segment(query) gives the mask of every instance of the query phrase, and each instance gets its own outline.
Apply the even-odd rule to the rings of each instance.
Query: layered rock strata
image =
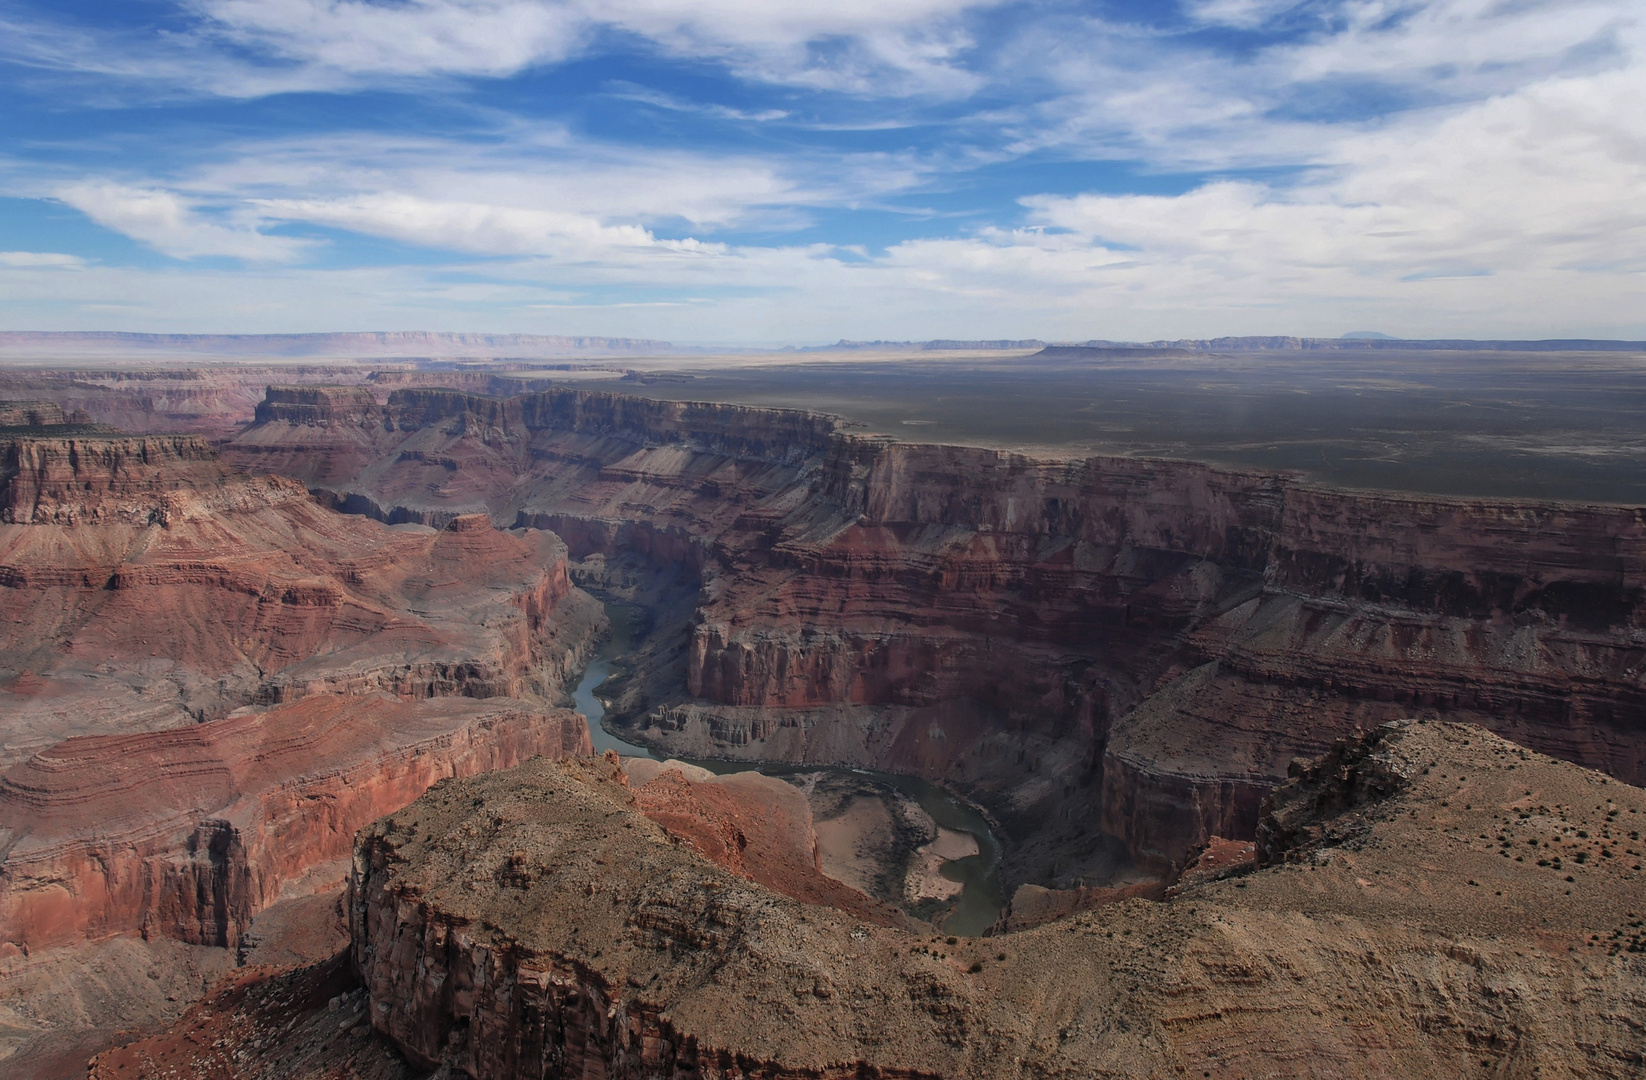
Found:
[[[1262,869],[1184,886],[1170,902],[1123,900],[1021,932],[963,942],[861,923],[833,910],[799,903],[706,861],[639,811],[615,765],[541,763],[439,787],[360,836],[350,888],[351,953],[372,1005],[365,1015],[414,1065],[479,1078],[556,1075],[1060,1077],[1194,1075],[1451,1077],[1471,1074],[1626,1077],[1646,1065],[1636,1018],[1646,1001],[1640,829],[1646,825],[1646,792],[1461,725],[1402,722],[1340,749],[1326,767],[1303,768],[1266,819]]]
[[[701,590],[677,655],[684,683],[664,692],[641,678],[616,707],[637,736],[679,754],[871,765],[958,783],[990,806],[1012,835],[1017,878],[1069,882],[1096,863],[1109,832],[1145,865],[1166,871],[1214,835],[1250,840],[1261,800],[1294,756],[1320,753],[1342,734],[1405,715],[1447,716],[1486,724],[1535,746],[1637,782],[1646,776],[1646,638],[1642,626],[1646,523],[1635,508],[1422,497],[1322,489],[1286,475],[1121,457],[1052,462],[989,449],[899,444],[855,435],[821,414],[656,401],[564,388],[500,399],[440,390],[401,389],[360,419],[319,426],[273,415],[233,441],[232,461],[274,460],[338,505],[384,519],[434,521],[481,508],[502,522],[554,529],[577,557],[636,558],[688,568]]]
[[[153,730],[223,716],[244,704],[285,702],[313,693],[386,692],[416,696],[556,696],[569,671],[579,665],[602,616],[569,582],[564,545],[544,532],[498,533],[486,517],[455,519],[445,530],[390,531],[373,522],[325,511],[295,481],[229,476],[205,443],[193,436],[131,438],[114,436],[79,440],[19,438],[11,446],[28,467],[0,479],[0,503],[8,508],[0,536],[0,766],[68,736]]]
[[[596,602],[570,585],[565,547],[550,533],[498,532],[487,517],[456,517],[443,529],[395,529],[321,508],[295,480],[232,475],[199,436],[56,435],[24,432],[10,439],[11,467],[0,484],[0,750],[0,948],[27,952],[130,932],[210,945],[235,946],[253,915],[277,899],[335,885],[355,830],[445,777],[590,750],[584,720],[555,706],[605,623]]]
[[[213,438],[225,438],[250,423],[270,381],[302,385],[341,383],[359,385],[366,383],[370,370],[350,365],[322,365],[190,364],[171,367],[149,363],[135,367],[29,368],[11,365],[0,371],[0,397],[36,399],[33,403],[53,405],[71,421],[77,419],[136,434],[185,432]]]
[[[132,931],[206,945],[237,947],[253,916],[296,884],[309,891],[339,881],[357,829],[404,805],[440,779],[503,768],[537,756],[555,758],[592,753],[585,723],[573,712],[457,698],[415,703],[380,694],[355,697],[322,694],[280,707],[164,732],[69,739],[0,775],[0,927],[5,929],[0,945],[29,951]]]

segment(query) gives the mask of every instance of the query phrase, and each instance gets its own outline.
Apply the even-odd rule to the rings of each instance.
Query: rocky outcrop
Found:
[[[1328,831],[1331,827],[1354,821],[1363,833],[1369,822],[1350,814],[1357,809],[1386,799],[1410,785],[1417,776],[1420,766],[1383,745],[1403,727],[1390,725],[1340,741],[1320,759],[1295,759],[1288,770],[1290,779],[1265,797],[1256,831],[1255,857],[1261,865],[1303,858],[1328,845],[1342,844],[1354,834]]]
[[[69,422],[60,405],[49,401],[0,401],[0,427],[36,427],[65,424]]]
[[[555,758],[591,753],[586,724],[576,713],[462,699],[415,703],[379,694],[366,696],[313,695],[291,705],[163,732],[67,740],[0,775],[0,928],[0,947],[34,950],[133,931],[200,944],[235,947],[255,914],[278,898],[337,882],[357,829],[411,801],[438,780],[508,767],[535,756]]]
[[[370,388],[357,386],[270,386],[255,411],[254,421],[258,423],[279,422],[310,425],[349,422],[359,423],[377,411],[378,400]]]
[[[534,762],[497,784],[474,789],[442,784],[405,816],[388,820],[361,835],[349,892],[354,961],[373,1003],[372,1023],[415,1064],[427,1068],[446,1060],[468,1076],[567,1075],[765,1075],[777,1077],[919,1076],[935,1073],[911,1047],[929,1048],[954,1062],[964,1051],[941,1040],[937,1019],[968,1008],[972,994],[955,977],[910,959],[908,984],[879,985],[893,930],[860,924],[827,908],[806,907],[705,861],[629,805],[628,789],[610,773]],[[439,869],[425,862],[434,838],[464,827],[478,799],[483,823],[477,847],[450,851]],[[875,1049],[854,1035],[866,1018],[892,1035],[892,1045]],[[695,952],[710,960],[707,966],[674,964],[670,957]],[[803,911],[811,929],[795,936]]]
[[[66,437],[19,435],[0,440],[0,522],[11,524],[74,524],[118,521],[145,525],[166,511],[170,503],[164,496],[178,491],[210,491],[222,485],[226,475],[208,441],[197,436],[126,436],[118,434],[102,436]]]
[[[1308,798],[1287,826],[1318,838],[1278,864],[1187,881],[1165,903],[1123,898],[1023,931],[965,942],[854,922],[830,909],[799,904],[706,861],[637,811],[614,766],[537,764],[441,787],[360,835],[349,892],[353,960],[371,1003],[367,1016],[416,1065],[480,1079],[529,1075],[875,1076],[1028,1077],[1203,1075],[1446,1077],[1469,1074],[1626,1077],[1646,1065],[1634,1017],[1646,1002],[1646,976],[1633,960],[1646,945],[1637,905],[1646,792],[1507,743],[1474,726],[1407,723],[1300,770],[1300,784],[1344,797]],[[1390,788],[1353,779],[1376,773],[1410,778]]]

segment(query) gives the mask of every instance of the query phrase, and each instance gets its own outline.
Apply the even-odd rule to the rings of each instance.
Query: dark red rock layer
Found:
[[[499,532],[487,516],[455,516],[443,530],[399,530],[324,510],[296,480],[232,475],[198,436],[13,439],[17,468],[2,480],[10,517],[0,525],[0,770],[0,948],[32,950],[135,931],[203,944],[234,945],[255,913],[284,894],[302,895],[340,880],[352,835],[360,826],[410,801],[439,778],[511,765],[527,758],[590,752],[585,722],[553,706],[604,624],[595,602],[570,584],[565,545],[541,531]]]
[[[413,703],[385,696],[314,695],[288,706],[163,732],[69,740],[0,775],[0,841],[7,855],[0,867],[0,945],[32,950],[137,930],[197,944],[235,946],[253,917],[299,879],[348,856],[356,830],[410,802],[438,780],[512,766],[531,757],[591,754],[586,724],[575,712],[460,699]],[[318,885],[341,878],[340,863]]]

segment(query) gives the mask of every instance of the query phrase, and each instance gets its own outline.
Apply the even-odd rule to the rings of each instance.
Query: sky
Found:
[[[1022,3],[960,0],[0,0],[0,329],[250,333],[404,329],[614,335],[733,346],[940,338],[1151,339],[1246,334],[1646,338],[1646,0],[1131,0]]]

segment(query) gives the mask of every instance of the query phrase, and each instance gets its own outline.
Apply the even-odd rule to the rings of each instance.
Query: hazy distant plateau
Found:
[[[1194,459],[1235,466],[1301,471],[1325,484],[1450,494],[1614,502],[1646,502],[1646,352],[1379,352],[1123,356],[1048,361],[1031,354],[854,357],[791,363],[769,357],[703,361],[660,358],[634,361],[634,367],[691,378],[622,382],[624,393],[812,409],[842,414],[876,432],[915,442],[978,444],[1021,449],[1043,455],[1116,454]]]

